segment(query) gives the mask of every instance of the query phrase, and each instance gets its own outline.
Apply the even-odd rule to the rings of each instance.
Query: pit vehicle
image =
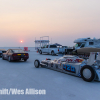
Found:
[[[17,60],[16,61],[22,60],[27,61],[28,57],[29,59],[29,54],[24,51],[21,49],[8,49],[7,52],[2,54],[2,59],[4,60],[8,60],[9,62]]]
[[[53,44],[49,45],[51,44],[47,45],[45,45],[39,49],[39,53],[41,54],[44,53],[51,54],[53,57],[53,55],[57,55],[59,51],[59,50],[56,45],[51,45]]]
[[[76,43],[74,47],[75,50],[85,47],[99,48],[100,48],[100,39],[92,38],[94,39],[88,38],[81,38],[77,39],[73,42]]]
[[[72,54],[80,56],[78,57],[87,58],[85,59],[89,58],[90,52],[100,52],[100,39],[92,38],[94,39],[88,38],[81,38],[77,39],[73,42],[76,43],[74,47],[73,45],[73,49],[69,49],[71,50],[67,49],[67,54]]]
[[[91,52],[88,60],[83,59],[78,57],[79,56],[66,55],[58,59],[52,60],[49,59],[43,60],[40,62],[40,61],[36,59],[34,62],[34,66],[37,68],[41,67],[39,66],[43,67],[58,71],[69,74],[80,77],[82,77],[82,79],[88,82],[90,82],[94,80],[100,81],[100,52],[99,52],[97,57],[96,58],[96,53],[92,52]]]

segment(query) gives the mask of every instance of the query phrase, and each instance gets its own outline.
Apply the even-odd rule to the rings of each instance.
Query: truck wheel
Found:
[[[51,53],[52,57],[54,55],[54,51],[52,51]]]
[[[40,65],[40,61],[36,59],[34,62],[35,67],[38,68],[39,68]]]
[[[90,66],[88,65],[86,65],[82,67],[80,72],[81,74],[82,79],[88,82],[89,82],[93,81],[95,77],[95,73],[94,69]]]
[[[39,53],[42,54],[42,51],[40,49]]]

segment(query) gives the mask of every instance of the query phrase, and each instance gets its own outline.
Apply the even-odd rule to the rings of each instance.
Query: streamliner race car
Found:
[[[100,52],[99,52],[97,57],[96,58],[97,53],[93,52],[91,52],[88,60],[83,59],[78,57],[79,56],[66,55],[58,59],[53,60],[49,59],[43,60],[40,62],[37,58],[34,62],[34,64],[36,68],[37,68],[41,67],[39,66],[51,69],[65,73],[80,77],[82,77],[82,79],[88,82],[90,82],[94,80],[100,81]]]

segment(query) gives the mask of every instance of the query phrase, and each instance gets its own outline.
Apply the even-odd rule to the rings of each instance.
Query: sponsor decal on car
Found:
[[[69,63],[80,63],[85,60],[82,59],[67,59],[65,60]]]
[[[74,73],[76,72],[75,69],[76,68],[70,65],[64,65],[63,63],[63,70]]]

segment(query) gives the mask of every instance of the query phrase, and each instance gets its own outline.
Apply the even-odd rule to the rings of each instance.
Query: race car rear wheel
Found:
[[[89,82],[93,81],[95,77],[95,73],[94,69],[90,66],[88,65],[86,65],[82,67],[80,73],[81,71],[81,75],[82,79],[88,82]]]
[[[34,62],[34,66],[37,68],[39,68],[40,64],[40,61],[36,59]]]

